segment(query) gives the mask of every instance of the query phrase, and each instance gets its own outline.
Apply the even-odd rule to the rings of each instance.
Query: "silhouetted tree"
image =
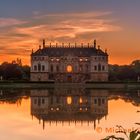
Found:
[[[27,80],[29,80],[30,74],[30,67],[28,66],[22,66],[21,64],[21,60],[20,63],[16,63],[14,60],[14,64],[12,60],[12,63],[5,62],[0,65],[0,76],[2,76],[3,80],[24,80],[22,79]]]
[[[112,81],[137,81],[138,76],[140,76],[140,60],[136,60],[134,61],[129,65],[120,65],[122,66],[118,65],[109,65],[109,80]]]

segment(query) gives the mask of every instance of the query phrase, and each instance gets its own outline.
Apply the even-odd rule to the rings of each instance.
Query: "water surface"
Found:
[[[25,90],[1,90],[0,93],[0,139],[3,140],[53,140],[60,140],[64,139],[71,140],[86,140],[84,139],[93,140],[99,140],[109,135],[123,136],[125,135],[116,133],[117,128],[116,125],[120,125],[124,127],[128,132],[139,127],[136,123],[140,122],[140,112],[139,114],[140,106],[140,94],[139,90],[124,90],[101,90],[76,88],[76,89],[68,88],[70,89],[63,89]]]

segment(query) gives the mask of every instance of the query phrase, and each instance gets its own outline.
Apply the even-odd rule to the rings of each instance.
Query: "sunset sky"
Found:
[[[44,37],[47,43],[60,43],[65,42],[67,45],[70,41],[73,45],[75,42],[79,43],[92,43],[95,38],[101,46],[102,50],[107,49],[110,56],[109,59],[109,63],[114,64],[129,64],[136,59],[140,59],[140,0],[1,0],[0,3],[0,63],[7,61],[11,62],[12,60],[17,58],[21,58],[24,64],[30,65],[30,55],[32,49],[36,50]]]

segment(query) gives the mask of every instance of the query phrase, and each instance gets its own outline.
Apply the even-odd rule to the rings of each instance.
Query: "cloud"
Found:
[[[64,37],[75,38],[77,34],[85,33],[92,32],[90,33],[103,32],[107,32],[120,31],[121,29],[121,27],[115,24],[113,19],[109,19],[105,16],[108,16],[112,13],[110,12],[89,12],[87,13],[77,13],[57,14],[53,14],[43,15],[33,18],[29,25],[27,26],[19,27],[15,28],[15,32],[20,36],[29,36],[36,39],[40,39],[41,37],[45,37],[49,39],[52,38]]]
[[[20,25],[24,23],[26,23],[26,21],[19,20],[14,18],[0,18],[0,27],[4,27],[16,25]]]
[[[110,12],[94,12],[76,13],[50,14],[42,15],[38,12],[34,12],[34,17],[24,20],[26,19],[20,20],[21,19],[7,18],[0,18],[0,27],[6,27],[4,29],[0,28],[0,42],[2,45],[1,49],[0,54],[14,55],[19,54],[23,56],[29,56],[30,54],[31,49],[33,48],[37,49],[39,44],[39,40],[46,38],[48,42],[60,42],[58,43],[65,42],[78,42],[80,43],[81,41],[86,42],[90,42],[96,33],[100,33],[101,34],[107,32],[114,32],[122,30],[122,29],[118,24],[117,26],[117,21],[111,17],[112,13]]]

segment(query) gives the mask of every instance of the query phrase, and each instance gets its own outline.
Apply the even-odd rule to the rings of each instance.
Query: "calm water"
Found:
[[[64,139],[69,140],[73,139],[74,140],[99,140],[109,135],[123,136],[125,135],[116,133],[117,125],[121,125],[128,131],[132,130],[140,126],[134,123],[140,123],[140,91],[136,90],[131,91],[105,90],[82,89],[80,88],[74,89],[68,88],[70,89],[64,89],[32,90],[0,90],[0,140],[60,140]]]

